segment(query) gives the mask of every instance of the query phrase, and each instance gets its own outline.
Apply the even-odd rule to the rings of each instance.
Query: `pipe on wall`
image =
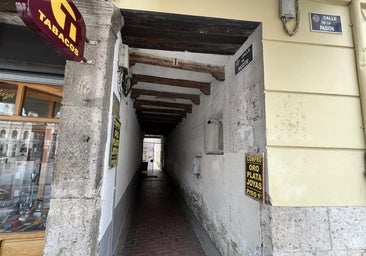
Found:
[[[356,59],[357,71],[361,104],[363,123],[365,138],[366,140],[366,46],[365,42],[366,34],[366,26],[364,26],[362,21],[366,18],[362,13],[361,4],[360,0],[352,0],[350,7],[352,24],[354,43]]]

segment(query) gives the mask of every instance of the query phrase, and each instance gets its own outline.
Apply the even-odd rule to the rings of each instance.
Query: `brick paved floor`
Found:
[[[164,255],[181,256],[179,255],[194,256],[205,255],[197,238],[193,230],[191,223],[185,216],[177,202],[175,189],[162,171],[154,171],[155,178],[143,178],[142,182],[137,191],[136,198],[129,229],[123,252],[123,256],[143,256]]]

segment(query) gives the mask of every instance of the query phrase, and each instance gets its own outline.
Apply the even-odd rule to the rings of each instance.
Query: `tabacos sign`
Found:
[[[72,2],[71,0],[16,0],[16,6],[19,14],[26,25],[30,28],[41,34],[52,41],[57,47],[61,53],[66,59],[76,61],[85,61],[84,55],[84,47],[86,39],[86,29],[84,21],[80,13]]]

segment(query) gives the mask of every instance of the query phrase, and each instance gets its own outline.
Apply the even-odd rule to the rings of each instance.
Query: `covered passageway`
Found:
[[[0,255],[44,255],[48,256],[71,255],[218,255],[364,255],[366,242],[365,117],[364,52],[366,0],[278,0],[188,1],[158,0],[141,1],[131,0],[17,0],[1,0],[0,5]],[[55,45],[64,46],[75,55],[70,42],[82,42],[83,54],[74,61]],[[26,28],[21,17],[38,21],[38,27]],[[53,40],[44,41],[44,34],[49,34]],[[42,28],[48,32],[38,36]],[[19,17],[15,6],[21,9]]]
[[[211,157],[222,157],[224,153],[224,128],[227,121],[225,106],[228,94],[226,81],[232,81],[235,72],[239,72],[252,61],[257,62],[259,78],[262,74],[260,23],[256,22],[120,9],[124,21],[115,50],[118,54],[115,82],[112,113],[120,122],[120,154],[117,165],[111,165],[112,170],[102,174],[101,198],[102,202],[100,224],[90,228],[99,227],[99,255],[136,255],[136,253],[178,255],[220,255],[212,240],[221,238],[213,233],[208,234],[202,227],[206,217],[197,204],[201,199],[186,193],[175,166],[180,165],[190,169],[188,178],[198,184],[208,177],[201,170],[201,165]],[[29,83],[42,84],[47,83],[64,92],[61,109],[51,115],[52,120],[33,120],[37,122],[54,121],[61,124],[61,130],[72,132],[71,125],[80,126],[84,119],[73,121],[62,129],[63,117],[78,107],[72,102],[82,100],[82,106],[94,106],[96,100],[90,95],[83,99],[75,99],[75,92],[64,90],[64,83],[78,75],[88,78],[86,74],[65,70],[66,60],[35,34],[23,25],[13,12],[12,5],[3,5],[5,15],[1,19],[1,36],[8,39],[0,42],[1,85]],[[82,185],[87,193],[81,191],[68,175],[62,174],[62,168],[56,166],[53,182],[55,186],[53,197],[59,198],[91,195],[86,183]],[[46,231],[49,238],[44,252],[52,254],[52,243],[59,216],[54,216],[50,213],[51,223]],[[21,235],[9,237],[20,244],[32,238]],[[108,122],[102,125],[102,137],[108,138]],[[42,245],[43,235],[41,228],[35,237]],[[0,234],[4,247],[8,240],[8,236]],[[92,138],[84,134],[82,143],[88,143]],[[107,144],[98,148],[109,154]],[[72,188],[70,192],[62,192],[64,186]],[[67,143],[61,134],[60,145]],[[30,116],[27,109],[23,108],[23,114]],[[108,199],[112,192],[114,196],[113,202]],[[124,106],[116,110],[115,104]],[[13,117],[1,118],[11,121]],[[230,73],[225,70],[229,64]],[[192,148],[197,149],[187,155]],[[91,62],[83,65],[95,65]]]

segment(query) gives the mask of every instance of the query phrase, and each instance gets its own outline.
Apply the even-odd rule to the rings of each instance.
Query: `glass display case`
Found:
[[[0,226],[0,232],[6,232],[40,230],[44,229],[48,212],[51,188],[51,180],[54,167],[56,148],[56,141],[58,130],[58,124],[52,123],[43,124],[24,122],[6,122],[2,121],[0,124]]]

